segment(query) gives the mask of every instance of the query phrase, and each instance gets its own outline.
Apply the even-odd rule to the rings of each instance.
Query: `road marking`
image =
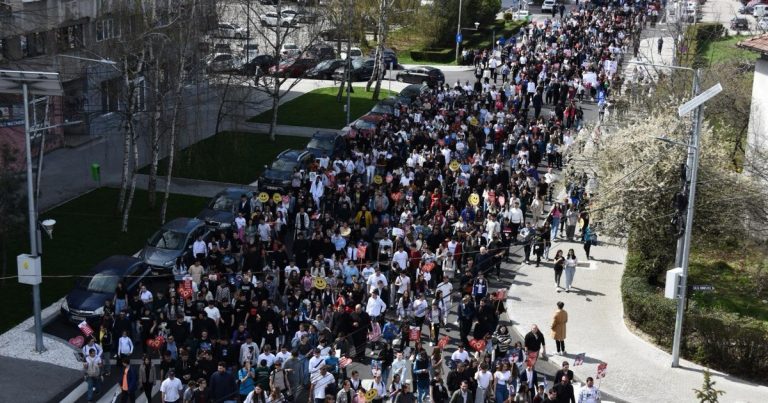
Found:
[[[82,396],[87,392],[87,382],[82,382],[65,397],[59,403],[75,403]]]

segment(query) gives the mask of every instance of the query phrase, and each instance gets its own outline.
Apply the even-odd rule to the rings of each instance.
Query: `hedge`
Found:
[[[768,379],[768,326],[765,322],[731,313],[701,308],[691,301],[686,312],[681,350],[684,357],[733,375],[766,383]],[[666,299],[661,288],[649,284],[649,276],[666,269],[661,266],[661,262],[643,258],[642,253],[635,249],[629,249],[621,286],[623,305],[626,318],[639,329],[652,338],[656,344],[669,349],[673,340],[676,309],[675,301]]]
[[[724,26],[721,23],[704,23],[692,24],[686,29],[685,36],[686,49],[678,49],[677,52],[682,65],[688,66],[694,68],[701,67],[706,65],[706,59],[702,52],[707,48],[707,43],[722,37],[725,32]]]
[[[455,60],[455,49],[449,48],[443,48],[439,49],[433,49],[411,50],[410,53],[411,57],[414,61],[423,62],[430,62],[449,63]]]

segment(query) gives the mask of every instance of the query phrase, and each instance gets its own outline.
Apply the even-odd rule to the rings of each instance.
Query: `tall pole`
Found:
[[[687,281],[689,265],[690,249],[693,223],[696,187],[700,148],[699,144],[700,130],[703,118],[703,104],[700,104],[695,111],[691,140],[688,149],[691,162],[690,169],[689,195],[686,216],[686,220],[681,263],[683,271],[680,283],[680,289],[678,295],[678,302],[673,343],[672,356],[672,367],[679,367],[680,348],[687,290]],[[694,86],[697,93],[698,91],[700,76],[700,69],[696,69],[694,79]]]
[[[346,126],[350,125],[351,101],[352,82],[351,84],[352,74],[351,70],[352,68],[351,48],[352,26],[352,5],[350,0],[347,7],[347,27],[348,31],[346,67],[345,72],[347,84],[346,111]]]
[[[458,38],[461,33],[461,22],[462,4],[462,0],[459,0],[458,20],[457,27],[456,38]],[[455,59],[457,64],[460,64],[459,55],[460,55],[459,50],[460,52],[460,44],[458,40],[456,40],[456,42]]]
[[[676,252],[675,267],[683,267],[684,241],[684,236],[679,236],[677,242]],[[689,148],[687,153],[686,170],[686,178],[690,179],[690,171],[693,164],[693,151]],[[695,70],[693,75],[692,92],[691,98],[694,98],[700,90],[699,88],[698,75],[698,70]],[[689,140],[689,144],[693,144],[694,131],[692,130]],[[698,111],[694,112],[698,114]]]
[[[246,13],[247,17],[246,18],[247,20],[246,25],[247,23],[246,30],[246,50],[245,54],[246,58],[245,63],[249,62],[250,51],[249,47],[250,41],[250,28],[251,22],[250,18],[251,0],[248,0],[247,3],[246,8],[247,6]]]
[[[29,98],[28,85],[23,82],[22,87],[24,105],[25,127],[25,137],[27,180],[30,248],[32,257],[37,257],[39,252],[38,246],[37,227],[37,218],[35,206],[33,179],[32,157],[31,148],[31,137],[29,109]],[[40,290],[39,284],[33,284],[33,299],[35,342],[35,351],[41,353],[46,350],[43,343],[41,309]]]

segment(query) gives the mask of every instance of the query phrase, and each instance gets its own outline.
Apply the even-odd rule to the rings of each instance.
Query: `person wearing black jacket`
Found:
[[[448,391],[442,379],[439,374],[435,374],[435,375],[430,383],[431,389],[431,399],[433,403],[448,403],[449,399]]]
[[[555,402],[560,403],[576,403],[574,389],[567,375],[562,375],[559,383],[553,386],[553,389],[556,391],[557,395]]]
[[[450,371],[447,376],[447,386],[450,393],[452,394],[460,388],[462,382],[469,382],[471,377],[469,373],[466,369],[466,365],[463,363],[459,363],[456,368]]]
[[[538,353],[540,350],[542,355],[546,355],[546,351],[545,342],[543,335],[539,330],[537,325],[534,324],[531,329],[531,331],[526,334],[524,338],[524,344],[525,348],[528,353],[533,352]]]
[[[558,370],[555,375],[555,380],[561,380],[563,376],[566,376],[569,380],[569,382],[572,382],[574,378],[574,373],[569,368],[569,364],[567,361],[563,361],[561,369]]]
[[[226,402],[231,401],[233,402],[237,400],[238,391],[237,390],[234,376],[226,371],[226,362],[219,362],[218,365],[217,371],[211,375],[209,382],[208,395],[211,400],[215,402]]]

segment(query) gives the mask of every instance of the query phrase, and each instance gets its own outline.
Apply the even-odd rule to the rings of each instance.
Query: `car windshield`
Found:
[[[315,69],[319,70],[324,69],[330,67],[333,62],[333,60],[328,60],[320,62],[316,65]]]
[[[285,159],[279,159],[275,161],[274,161],[271,167],[272,170],[283,171],[288,171],[292,172],[295,166],[296,166],[296,162],[294,161],[289,160]]]
[[[352,67],[355,69],[361,68],[363,66],[364,62],[364,60],[362,59],[353,59],[352,62]]]
[[[292,50],[298,49],[298,46],[294,44],[286,44],[282,46],[284,47],[282,48]]]
[[[357,121],[357,123],[355,123],[355,127],[359,129],[372,129],[376,127],[376,123],[375,123],[371,121],[363,120],[362,119]]]
[[[309,143],[308,142],[307,148],[311,148],[325,150],[332,150],[333,146],[331,142],[327,140],[312,138]]]
[[[119,281],[119,275],[99,273],[89,278],[84,276],[80,282],[80,287],[89,291],[101,293],[110,293],[114,292]]]
[[[210,203],[209,208],[210,208],[216,211],[232,211],[234,203],[234,200],[230,199],[225,195],[220,195],[214,200]]]
[[[160,249],[179,250],[183,248],[186,240],[186,233],[170,230],[164,230],[162,229],[149,239],[149,245]]]
[[[393,112],[393,106],[385,104],[377,104],[372,108],[371,112],[378,113],[386,113],[388,114]]]

